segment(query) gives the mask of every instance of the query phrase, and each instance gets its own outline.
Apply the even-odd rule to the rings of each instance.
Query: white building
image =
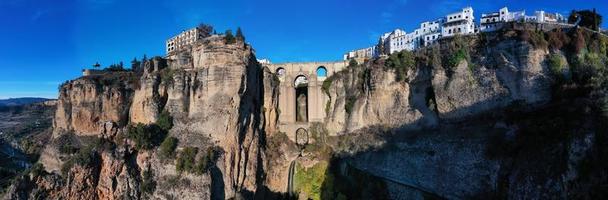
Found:
[[[257,59],[258,63],[263,64],[271,64],[271,61],[268,59]]]
[[[404,50],[411,51],[415,50],[423,46],[428,46],[441,37],[441,29],[444,19],[439,19],[434,21],[427,21],[420,24],[420,27],[409,33],[405,31],[400,29],[396,29],[391,32],[385,33],[381,38],[383,45],[384,43],[385,54],[390,54]]]
[[[544,11],[536,11],[533,16],[526,16],[525,11],[509,12],[508,7],[503,7],[497,12],[490,13],[486,14],[482,14],[480,21],[480,31],[484,32],[488,32],[495,31],[501,28],[505,22],[521,21],[524,22],[551,23],[565,23],[566,19],[562,15],[558,13],[547,13]]]
[[[482,17],[480,19],[480,31],[484,32],[488,32],[497,30],[501,28],[505,22],[520,21],[525,21],[526,16],[525,15],[525,11],[509,12],[508,7],[503,7],[497,12],[486,14],[482,14]]]
[[[166,41],[166,53],[169,54],[175,51],[191,45],[204,37],[201,30],[197,27],[192,29],[181,31],[183,32],[171,38]]]
[[[542,11],[535,11],[535,14],[536,22],[541,23],[566,23],[566,18],[560,14],[558,13],[545,13],[547,12],[540,10]]]
[[[445,21],[442,28],[442,37],[448,37],[453,36],[457,34],[464,35],[471,34],[475,33],[475,27],[473,11],[472,7],[467,7],[458,12],[449,14],[445,17]]]
[[[354,50],[344,54],[343,59],[345,60],[349,60],[354,59],[358,61],[362,61],[366,59],[373,58],[378,56],[378,54],[376,50],[376,46],[371,46],[373,47],[369,47],[361,49]]]

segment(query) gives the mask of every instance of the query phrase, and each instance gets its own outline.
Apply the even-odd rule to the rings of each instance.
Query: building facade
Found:
[[[509,12],[508,7],[503,7],[497,12],[482,14],[482,17],[480,19],[480,31],[484,32],[488,32],[495,31],[501,29],[506,22],[513,22],[518,21],[525,22],[548,23],[566,23],[566,18],[558,13],[547,13],[544,11],[535,11],[533,16],[528,16],[526,15],[525,11]]]
[[[166,41],[166,54],[170,54],[176,51],[184,48],[191,45],[200,40],[204,38],[202,31],[197,27],[192,29],[181,31],[183,32],[171,38]]]
[[[394,53],[405,50],[409,51],[413,51],[422,47],[431,45],[443,37],[451,37],[457,35],[467,35],[479,32],[489,32],[498,30],[502,28],[505,22],[521,21],[524,22],[549,23],[566,23],[566,18],[558,13],[547,13],[544,11],[535,11],[533,16],[527,16],[525,11],[510,12],[507,7],[503,7],[496,12],[481,14],[479,26],[475,22],[474,11],[472,7],[466,7],[458,12],[452,13],[433,21],[422,22],[419,27],[409,33],[401,29],[396,29],[390,32],[384,33],[380,38],[379,46],[371,47],[365,49],[355,50],[344,54],[343,60],[363,58],[371,58]]]
[[[445,18],[445,22],[442,27],[442,37],[450,37],[456,35],[466,35],[475,33],[475,27],[473,11],[472,7],[466,7],[459,12],[448,14]]]
[[[349,60],[354,59],[360,62],[365,61],[363,60],[373,58],[378,56],[377,49],[376,51],[376,46],[371,46],[373,47],[369,47],[361,49],[350,51],[343,55],[343,60]]]

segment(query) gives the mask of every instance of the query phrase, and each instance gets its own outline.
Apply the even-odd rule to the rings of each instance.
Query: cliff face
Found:
[[[135,88],[136,76],[129,72],[119,72],[114,74],[109,74],[105,76],[84,77],[69,82],[65,84],[60,88],[56,114],[53,125],[54,132],[53,136],[58,137],[61,133],[72,132],[78,135],[97,135],[99,130],[100,124],[107,122],[114,122],[124,127],[129,121],[129,108]]]
[[[64,171],[62,176],[49,174],[22,181],[31,184],[23,191],[16,187],[11,198],[24,197],[41,197],[74,199],[84,197],[88,199],[153,198],[220,199],[253,194],[262,181],[263,163],[264,156],[261,142],[267,125],[272,132],[278,119],[276,108],[278,95],[275,76],[258,64],[250,47],[241,41],[227,45],[222,37],[213,36],[198,44],[167,59],[155,58],[144,63],[143,73],[115,72],[83,77],[62,85],[53,127],[55,142],[47,146],[40,160],[48,171]],[[167,112],[172,118],[172,127],[166,136],[176,138],[178,142],[175,157],[169,160],[159,157],[159,149],[138,149],[126,125],[146,124],[155,125],[162,112]],[[175,158],[182,156],[180,152],[186,148],[196,148],[195,162],[200,162],[211,149],[218,148],[216,158],[205,158],[215,160],[207,173],[199,174],[177,171]],[[75,155],[66,154],[64,146],[66,135],[72,135],[83,150],[87,136],[99,138],[113,148],[95,147],[83,164],[77,159],[73,167],[65,167]],[[151,176],[156,188],[152,193],[144,194],[147,172],[151,172]]]
[[[329,95],[332,99],[326,124],[329,134],[342,133],[325,144],[339,154],[336,159],[339,169],[326,171],[348,180],[353,178],[346,166],[362,171],[384,181],[392,198],[405,199],[420,199],[428,195],[454,199],[482,198],[535,199],[593,196],[604,194],[595,188],[575,186],[589,180],[598,181],[594,178],[583,178],[589,162],[603,166],[600,161],[587,161],[582,157],[598,153],[596,138],[605,134],[601,120],[593,110],[599,97],[606,94],[604,87],[605,61],[598,61],[596,78],[568,80],[568,76],[576,77],[588,72],[576,71],[595,64],[586,64],[584,53],[572,52],[574,44],[560,43],[560,49],[542,43],[543,38],[525,40],[532,33],[511,30],[482,36],[475,36],[442,41],[436,45],[412,54],[403,54],[354,66],[330,79]],[[605,46],[605,39],[591,38],[581,39],[586,34],[572,30],[575,40],[599,41]],[[590,43],[584,44],[576,44],[597,52],[605,59],[605,52]],[[547,34],[553,44],[560,40],[553,36],[563,34],[559,30],[547,33],[537,32],[532,34]],[[394,62],[395,58],[406,64],[409,57],[414,65],[398,66],[381,62]],[[343,190],[333,191],[329,185],[325,195],[353,191]],[[590,79],[595,79],[595,86],[588,86]],[[399,81],[394,74],[402,73]]]
[[[47,172],[33,169],[31,175],[22,177],[9,191],[7,199],[33,198],[66,199],[177,199],[278,198],[286,192],[289,166],[296,159],[296,169],[311,168],[315,170],[300,170],[295,178],[312,177],[310,187],[299,185],[295,188],[304,197],[367,199],[379,188],[395,199],[419,199],[430,196],[454,199],[481,198],[526,198],[591,197],[579,194],[594,189],[589,186],[606,180],[584,177],[605,177],[601,170],[604,163],[593,157],[606,152],[597,141],[605,140],[595,97],[603,95],[578,80],[562,83],[558,77],[575,72],[595,63],[585,60],[599,55],[583,56],[561,49],[536,44],[535,39],[520,39],[515,31],[486,36],[455,37],[416,52],[403,52],[351,66],[326,79],[322,89],[329,100],[325,105],[327,117],[324,122],[311,124],[309,143],[301,151],[279,128],[277,76],[257,63],[252,48],[241,41],[228,45],[221,36],[212,36],[188,49],[164,59],[158,57],[146,62],[141,72],[115,72],[84,77],[66,83],[61,88],[53,126],[53,139],[46,147],[40,160]],[[566,62],[555,69],[555,55]],[[311,191],[323,194],[303,194]],[[595,74],[606,73],[598,69]]]

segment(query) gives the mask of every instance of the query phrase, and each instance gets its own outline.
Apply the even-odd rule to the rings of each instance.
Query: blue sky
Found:
[[[500,1],[481,0],[467,1],[443,0],[315,0],[297,1],[275,0],[248,1],[244,0],[188,0],[184,1],[170,0],[0,0],[0,52],[0,99],[12,97],[24,97],[28,96],[56,98],[58,85],[66,80],[77,78],[82,69],[98,62],[104,66],[121,61],[128,63],[135,57],[141,58],[145,54],[149,56],[164,55],[164,42],[167,38],[201,22],[210,23],[220,32],[241,26],[248,41],[256,50],[258,58],[268,58],[275,62],[298,61],[324,61],[339,60],[344,52],[376,43],[379,35],[395,28],[403,28],[408,31],[416,27],[419,22],[437,18],[466,6],[473,6],[477,20],[482,13],[496,10],[505,5],[512,10],[525,10],[529,13],[539,9],[567,14],[573,9],[597,8],[600,14],[608,17],[608,4],[603,0],[573,1],[510,0]]]

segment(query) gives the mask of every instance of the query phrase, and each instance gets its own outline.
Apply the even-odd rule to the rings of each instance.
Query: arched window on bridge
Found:
[[[308,81],[307,77],[303,75],[298,75],[294,81],[295,92],[296,94],[295,104],[295,108],[296,122],[308,122]]]
[[[316,71],[317,77],[327,77],[327,69],[323,66],[319,66],[321,67],[318,67]]]
[[[285,75],[286,70],[284,68],[280,67],[278,69],[277,67],[276,73],[278,77],[281,77]]]

